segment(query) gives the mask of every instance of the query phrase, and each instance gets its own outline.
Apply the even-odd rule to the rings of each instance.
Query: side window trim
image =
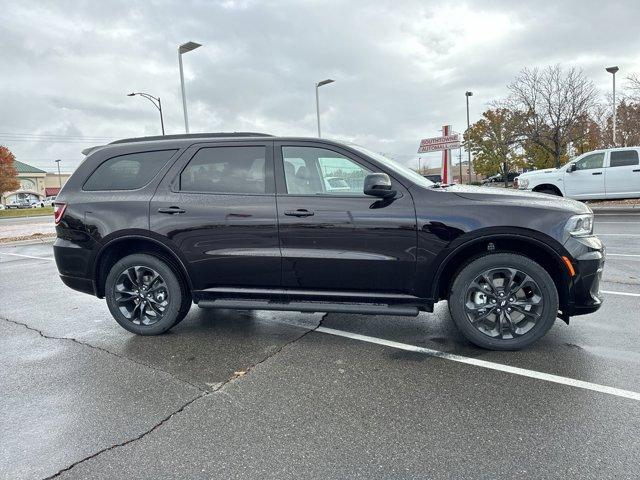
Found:
[[[174,164],[174,170],[168,173],[171,180],[165,183],[170,191],[174,193],[204,195],[223,196],[271,196],[275,195],[275,175],[273,161],[273,141],[254,143],[252,142],[234,142],[202,143],[194,144],[185,150],[184,154],[182,159]],[[200,150],[208,148],[222,148],[225,147],[261,147],[265,148],[265,181],[266,193],[260,193],[215,192],[206,191],[195,191],[181,190],[180,185],[181,174]]]

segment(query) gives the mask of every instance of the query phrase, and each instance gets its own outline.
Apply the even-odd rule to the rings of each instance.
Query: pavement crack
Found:
[[[140,440],[162,426],[173,417],[181,413],[190,405],[199,399],[203,398],[211,393],[205,391],[183,404],[159,422],[155,424],[149,429],[137,436],[120,443],[109,446],[98,451],[75,462],[67,467],[58,471],[54,474],[45,478],[44,480],[49,480],[57,477],[79,465],[104,453]]]
[[[258,366],[273,358],[289,346],[297,342],[305,337],[309,334],[314,332],[321,327],[328,313],[324,313],[318,322],[314,327],[307,330],[305,332],[289,341],[284,343],[279,346],[272,352],[257,362],[247,367],[242,371],[235,372],[234,375],[224,382],[216,386],[216,388],[211,391],[212,393],[219,392],[229,384],[240,378],[243,378]]]
[[[43,331],[28,325],[28,324],[2,317],[0,317],[0,320],[17,325],[21,326],[40,335],[42,338],[54,340],[70,341],[79,345],[94,349],[115,357],[131,362],[149,369],[163,373],[169,376],[173,379],[197,389],[200,393],[207,393],[211,390],[206,390],[199,386],[182,378],[181,378],[170,372],[144,363],[126,356],[122,355],[99,346],[94,345],[71,337],[62,337],[45,334]]]

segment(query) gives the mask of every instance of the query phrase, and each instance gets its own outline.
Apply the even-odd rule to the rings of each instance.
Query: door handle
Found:
[[[315,212],[304,209],[298,209],[296,210],[288,210],[284,212],[284,215],[288,216],[303,217],[313,216]]]
[[[592,175],[602,175],[602,172],[593,172]]]
[[[633,169],[633,172],[640,172],[640,169]]]
[[[157,209],[158,213],[169,214],[179,214],[186,213],[186,211],[176,206],[172,206],[170,207],[162,207]]]

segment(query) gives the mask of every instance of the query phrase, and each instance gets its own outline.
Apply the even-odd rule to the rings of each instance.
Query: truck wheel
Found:
[[[449,308],[453,321],[465,337],[471,342],[481,347],[494,350],[519,350],[532,344],[546,334],[556,320],[559,302],[557,290],[551,277],[540,265],[528,258],[517,254],[507,253],[498,253],[483,256],[472,261],[459,271],[453,283],[449,298]]]
[[[105,296],[109,310],[117,322],[128,331],[141,335],[157,335],[165,332],[181,321],[185,317],[191,306],[191,300],[187,287],[168,262],[154,256],[145,254],[134,254],[123,258],[112,266],[105,283]]]

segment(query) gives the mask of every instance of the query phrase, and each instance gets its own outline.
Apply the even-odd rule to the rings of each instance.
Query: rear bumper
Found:
[[[571,289],[570,301],[565,313],[571,316],[587,314],[592,313],[598,310],[602,304],[603,299],[600,289],[600,284],[605,261],[605,247],[597,237],[588,237],[581,239],[574,239],[575,245],[572,247],[576,272]]]
[[[64,284],[70,288],[85,293],[90,294],[96,296],[96,291],[95,284],[92,280],[84,278],[68,276],[64,275],[59,275]]]
[[[54,256],[60,277],[64,284],[73,289],[81,292],[96,295],[95,282],[87,274],[91,260],[91,252],[65,239],[57,238],[53,246]]]

